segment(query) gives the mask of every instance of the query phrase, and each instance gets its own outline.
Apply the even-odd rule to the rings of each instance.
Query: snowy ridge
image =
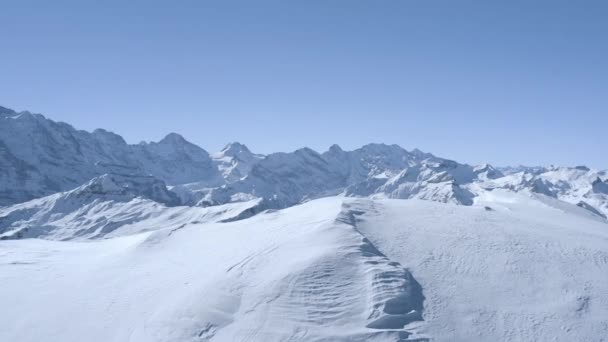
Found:
[[[0,331],[0,341],[38,341],[51,334],[56,340],[121,341],[141,342],[236,341],[547,341],[594,340],[608,333],[604,318],[607,314],[605,287],[608,271],[608,233],[605,222],[586,210],[539,193],[535,196],[498,189],[485,193],[469,206],[414,200],[326,198],[232,222],[186,223],[175,228],[156,221],[159,230],[109,239],[82,242],[29,239],[1,242],[0,279],[3,284],[0,299],[9,310],[0,310],[0,319],[8,328]],[[66,321],[72,322],[70,329],[64,329]]]
[[[106,341],[111,340],[180,342],[199,341],[427,341],[415,332],[419,325],[411,325],[421,319],[423,299],[420,286],[408,271],[383,255],[354,228],[354,215],[362,214],[358,205],[343,205],[340,198],[328,198],[230,223],[189,224],[179,229],[167,229],[126,237],[82,243],[33,240],[5,241],[2,249],[4,266],[0,270],[4,290],[0,294],[2,302],[11,306],[21,293],[31,293],[12,311],[0,310],[0,319],[9,326],[21,328],[0,330],[1,340],[36,341],[51,334],[58,340]],[[86,311],[86,321],[69,329],[54,329],[64,325],[67,318]],[[62,286],[75,281],[81,285],[77,288]],[[24,314],[31,319],[15,324]],[[19,278],[9,276],[12,272],[19,272]]]

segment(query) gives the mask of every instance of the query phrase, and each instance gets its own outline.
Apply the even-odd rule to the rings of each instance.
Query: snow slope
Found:
[[[472,207],[416,200],[325,198],[277,211],[261,213],[247,219],[223,223],[188,223],[177,228],[157,220],[158,231],[87,242],[28,239],[0,242],[0,302],[1,340],[22,342],[43,340],[74,341],[428,341],[602,341],[608,334],[608,223],[588,211],[544,195],[517,193],[497,189],[477,198]]]
[[[608,224],[587,211],[543,195],[532,194],[528,195],[495,190],[479,198],[474,206],[468,207],[417,201],[379,201],[361,200],[352,206],[361,212],[357,229],[391,259],[406,265],[423,287],[425,296],[425,324],[420,326],[420,333],[432,336],[434,341],[605,341],[608,331]]]
[[[342,200],[329,198],[231,223],[190,224],[178,229],[166,229],[132,236],[88,242],[52,241],[29,239],[1,242],[0,247],[0,280],[2,284],[0,316],[0,341],[164,341],[402,341],[415,338],[407,327],[420,319],[424,299],[419,285],[409,272],[399,264],[386,258],[356,231],[351,211],[342,208]]]

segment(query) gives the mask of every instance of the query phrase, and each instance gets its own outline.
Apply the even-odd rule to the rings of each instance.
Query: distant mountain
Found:
[[[491,190],[497,188],[505,189],[518,192],[523,191],[538,193],[577,205],[603,217],[608,216],[608,171],[593,170],[584,166],[574,167],[553,167],[540,170],[523,169],[524,171],[509,174],[506,176],[478,183],[483,190]]]
[[[178,228],[189,223],[226,221],[250,216],[263,209],[260,200],[225,205],[208,208],[178,206],[179,200],[176,195],[168,190],[163,182],[153,177],[111,174],[104,174],[93,179],[76,189],[51,195],[0,209],[0,239],[42,238],[60,240],[99,238],[132,234],[144,231],[165,228]]]
[[[252,153],[245,145],[237,142],[233,142],[225,146],[220,152],[212,154],[211,157],[214,163],[227,183],[231,183],[239,180],[248,175],[252,167],[258,162],[264,158],[264,155]]]
[[[577,205],[598,216],[608,217],[608,177],[605,171],[592,170],[584,166],[568,167],[528,167],[524,166],[496,168],[488,164],[474,166],[435,156],[416,149],[409,151],[397,145],[371,144],[347,152],[335,144],[322,154],[306,147],[287,153],[273,153],[265,156],[251,152],[244,144],[232,142],[219,152],[211,154],[175,133],[169,133],[162,141],[129,145],[120,135],[100,129],[90,132],[78,130],[67,124],[50,120],[41,115],[14,111],[0,106],[0,205],[9,205],[77,188],[94,178],[106,174],[153,178],[168,185],[163,199],[147,196],[149,200],[170,205],[209,206],[258,200],[263,202],[265,208],[284,208],[316,198],[333,195],[376,198],[419,199],[463,205],[473,205],[479,196],[498,188],[518,192],[538,193]]]
[[[474,195],[460,186],[470,183],[484,173],[471,166],[440,158],[417,150],[408,151],[396,145],[369,144],[353,151],[345,151],[335,144],[327,152],[320,154],[308,148],[300,149],[291,153],[273,153],[255,164],[247,177],[223,187],[214,189],[207,193],[205,200],[210,204],[225,203],[249,196],[261,197],[269,200],[277,207],[285,207],[314,198],[341,193],[346,196],[359,197],[372,196],[394,198],[418,198],[469,205]]]
[[[78,130],[67,124],[50,120],[39,114],[32,114],[28,112],[17,112],[1,107],[0,115],[0,205],[16,203],[62,191],[72,189],[97,176],[107,173],[115,173],[139,175],[152,175],[170,184],[179,184],[193,182],[204,182],[216,186],[223,182],[222,176],[213,163],[207,152],[174,133],[170,134],[158,143],[143,143],[129,146],[120,135],[100,129],[90,132]]]

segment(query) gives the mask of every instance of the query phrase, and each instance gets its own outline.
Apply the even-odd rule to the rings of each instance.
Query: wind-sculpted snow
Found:
[[[233,222],[208,221],[204,224],[182,218],[194,213],[184,206],[148,222],[157,230],[132,235],[84,242],[29,239],[0,242],[0,302],[1,341],[27,342],[44,340],[73,341],[187,342],[192,341],[585,341],[598,341],[608,334],[605,284],[608,280],[608,223],[590,211],[545,195],[497,189],[479,195],[471,207],[428,201],[332,197],[314,200],[282,210],[264,212]]]
[[[418,333],[430,335],[433,341],[602,341],[608,334],[608,294],[605,289],[608,278],[608,226],[604,220],[579,207],[539,194],[531,196],[497,189],[480,196],[474,206],[455,206],[425,201],[407,200],[366,201],[363,205],[374,208],[359,215],[358,230],[391,260],[407,264],[424,290],[425,300],[424,314],[425,324],[419,327]]]
[[[133,342],[244,341],[425,341],[426,337],[416,333],[422,324],[424,300],[421,286],[402,265],[387,258],[357,231],[357,216],[362,215],[364,208],[354,208],[337,198],[318,200],[276,212],[260,214],[245,220],[227,223],[188,224],[180,229],[165,229],[133,236],[81,243],[68,241],[60,242],[28,239],[2,242],[0,276],[2,283],[0,317],[5,329],[0,330],[0,340],[21,342],[53,339],[60,341],[129,341]]]

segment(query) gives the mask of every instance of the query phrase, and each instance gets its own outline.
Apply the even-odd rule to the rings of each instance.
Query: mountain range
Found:
[[[231,203],[258,201],[257,210],[284,208],[319,197],[334,196],[427,200],[471,206],[477,197],[495,189],[543,194],[578,206],[603,219],[608,215],[608,172],[584,167],[514,167],[496,168],[488,164],[474,166],[435,156],[416,149],[409,151],[397,145],[369,144],[352,151],[346,151],[334,144],[326,152],[320,153],[306,147],[289,153],[256,154],[240,143],[230,143],[220,152],[210,153],[175,133],[170,133],[160,141],[128,144],[120,135],[101,129],[90,132],[78,130],[68,124],[51,120],[42,115],[15,111],[0,106],[0,205],[4,206],[0,220],[0,236],[7,238],[23,236],[23,228],[31,232],[45,232],[49,229],[34,229],[33,225],[45,225],[45,220],[25,223],[17,219],[26,207],[28,212],[36,212],[42,198],[51,201],[62,201],[88,189],[87,196],[78,197],[82,204],[74,203],[69,207],[74,210],[91,201],[91,195],[98,200],[123,202],[141,197],[162,206],[210,207]],[[115,229],[121,225],[115,222],[109,225]],[[111,182],[113,191],[107,191]]]
[[[600,341],[607,335],[608,229],[608,171],[583,167],[470,165],[394,145],[372,143],[347,152],[336,144],[321,153],[305,147],[289,153],[256,154],[237,141],[212,154],[173,132],[158,142],[126,143],[120,135],[100,129],[88,133],[38,115],[0,107],[0,303],[1,341],[31,342],[50,339],[60,341],[198,342],[207,341],[393,341]]]

